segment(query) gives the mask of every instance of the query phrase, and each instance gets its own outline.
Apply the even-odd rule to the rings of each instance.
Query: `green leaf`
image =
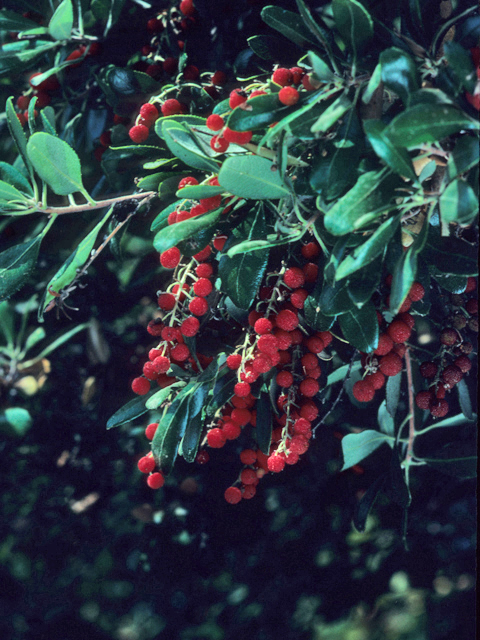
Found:
[[[351,275],[348,280],[348,286],[347,290],[349,296],[357,308],[362,308],[370,299],[379,286],[382,272],[383,255],[377,258],[365,267]]]
[[[401,385],[402,379],[402,372],[399,372],[397,375],[388,377],[386,387],[386,409],[392,418],[394,420],[400,398]]]
[[[188,421],[188,403],[189,399],[180,392],[161,419],[152,442],[152,452],[156,463],[165,475],[169,474],[173,468],[180,443],[184,435]]]
[[[416,277],[417,269],[417,254],[412,244],[403,254],[397,263],[394,270],[390,298],[390,310],[393,315],[396,315],[407,296]]]
[[[372,262],[378,256],[383,253],[385,249],[398,227],[400,221],[398,215],[388,219],[378,227],[374,233],[362,244],[355,248],[353,252],[342,261],[337,268],[335,274],[335,278],[337,281],[349,276],[366,265]]]
[[[299,46],[304,48],[312,44],[319,44],[306,27],[300,15],[276,6],[265,6],[261,12],[261,17],[267,25],[278,31],[287,38]]]
[[[13,11],[5,10],[0,10],[0,30],[18,32],[38,28],[38,23],[28,19],[20,14]]]
[[[147,410],[156,410],[159,406],[165,402],[175,389],[180,386],[184,386],[185,383],[181,381],[168,386],[158,390],[152,395],[148,399],[145,404]]]
[[[311,128],[312,133],[324,132],[331,128],[352,106],[352,104],[345,93],[342,93],[322,114]]]
[[[206,120],[205,118],[199,116],[187,114],[179,114],[177,115],[161,117],[156,120],[155,127],[155,132],[160,139],[165,139],[165,133],[163,130],[164,124],[166,128],[166,132],[171,124],[174,123],[179,124],[184,127],[188,131],[190,126],[197,128],[205,126]],[[161,162],[170,162],[170,160],[161,160]],[[152,166],[144,168],[157,168]],[[227,108],[228,106],[228,99],[227,101]]]
[[[474,453],[477,447],[475,442],[458,441],[460,442],[452,442],[445,445],[439,450],[433,453],[428,457],[423,459],[429,466],[433,467],[446,474],[451,476],[463,478],[472,478],[476,477],[477,467],[477,457]]]
[[[201,414],[197,414],[194,418],[189,418],[187,424],[184,435],[180,444],[180,453],[187,463],[193,463],[195,460],[201,440],[203,429],[203,420]]]
[[[348,311],[353,310],[355,306],[348,293],[348,283],[345,281],[341,283],[337,283],[332,286],[326,283],[325,283],[321,294],[318,300],[318,306],[323,314],[330,316],[334,316],[345,313]]]
[[[389,411],[387,407],[387,400],[383,400],[379,407],[377,415],[377,421],[380,431],[385,434],[389,436],[395,436],[395,423],[392,415]]]
[[[304,309],[304,315],[307,325],[316,331],[325,331],[331,328],[335,321],[335,316],[328,316],[322,313],[316,301],[312,296],[308,296],[305,302]]]
[[[438,283],[441,287],[452,293],[460,294],[464,292],[466,288],[467,284],[467,276],[456,276],[449,274],[444,274],[438,271],[434,266],[430,266],[429,270],[432,276]]]
[[[0,179],[0,211],[4,209],[4,210],[8,211],[10,208],[15,209],[14,204],[20,204],[24,203],[27,209],[28,198],[21,192],[15,187]],[[10,207],[8,203],[12,203]]]
[[[33,332],[29,334],[25,342],[24,350],[25,354],[46,337],[46,333],[44,327],[37,327]]]
[[[21,407],[11,407],[6,409],[0,416],[0,427],[4,425],[16,436],[23,437],[29,430],[33,424],[33,420],[28,410]]]
[[[355,56],[364,48],[373,36],[373,21],[370,15],[363,5],[356,0],[333,0],[332,5],[332,9],[336,27],[346,44],[350,46]]]
[[[348,469],[357,464],[363,460],[374,451],[383,444],[388,443],[391,447],[394,442],[394,438],[374,430],[366,430],[360,433],[349,434],[343,437],[341,441],[344,460],[344,464],[341,471]]]
[[[57,195],[68,195],[77,192],[86,193],[82,180],[80,160],[74,150],[64,141],[53,135],[43,132],[37,132],[30,137],[27,144],[27,151],[28,157],[41,179],[45,181]]]
[[[359,350],[367,353],[376,349],[378,345],[379,333],[378,321],[375,308],[372,303],[367,303],[360,309],[356,309],[343,314],[339,318],[339,322],[344,338],[351,344]]]
[[[218,176],[219,183],[225,190],[239,197],[249,199],[278,199],[289,195],[289,191],[283,184],[278,172],[273,170],[273,163],[265,158],[253,155],[229,156],[223,163]]]
[[[447,177],[448,181],[451,181],[459,175],[470,170],[478,164],[479,158],[479,146],[477,138],[469,135],[464,135],[458,139],[450,155],[447,165]]]
[[[148,411],[146,404],[149,398],[153,396],[157,391],[156,389],[152,389],[145,396],[138,396],[124,405],[111,416],[107,422],[107,429],[109,429],[117,427],[134,420]]]
[[[27,139],[22,126],[19,121],[13,105],[13,98],[9,97],[6,102],[6,114],[8,127],[20,154],[26,166],[31,173],[31,164],[27,152]]]
[[[384,190],[388,176],[385,172],[370,171],[360,176],[355,185],[326,212],[324,220],[325,228],[334,235],[344,235],[360,228],[379,217],[381,206],[386,204]]]
[[[42,321],[43,314],[48,304],[56,297],[49,292],[52,290],[58,294],[74,280],[77,274],[77,270],[81,269],[90,257],[94,245],[101,228],[110,217],[114,211],[115,205],[112,205],[105,215],[93,229],[81,241],[76,248],[65,262],[55,274],[48,284],[38,310],[38,320]]]
[[[327,387],[341,381],[344,382],[350,370],[350,375],[357,373],[362,369],[361,362],[357,360],[350,368],[350,364],[346,364],[341,366],[336,369],[328,376],[326,385]]]
[[[49,23],[48,28],[50,35],[56,40],[69,40],[72,31],[74,18],[72,0],[63,0],[55,11]]]
[[[474,420],[474,415],[472,410],[472,406],[469,389],[464,379],[462,379],[456,386],[458,394],[460,407],[467,420],[472,421]]]
[[[353,517],[353,523],[358,532],[363,532],[365,529],[367,518],[374,504],[377,497],[384,487],[386,479],[386,474],[382,474],[373,482],[358,502]]]
[[[41,234],[32,240],[12,247],[0,253],[0,300],[6,299],[22,287],[27,281],[32,270],[36,263],[42,237]]]
[[[335,77],[329,66],[313,51],[308,51],[308,57],[312,66],[314,74],[318,80],[322,82],[329,83],[334,81]]]
[[[262,391],[256,405],[257,412],[256,423],[256,437],[257,443],[260,449],[264,454],[268,455],[270,447],[272,431],[272,423],[273,413],[268,393]]]
[[[395,146],[410,148],[424,144],[437,142],[448,136],[458,132],[463,129],[472,130],[478,130],[478,123],[458,109],[452,106],[444,104],[418,104],[409,108],[397,115],[385,129],[384,133]]]
[[[476,248],[463,241],[453,237],[445,238],[440,236],[440,232],[431,227],[428,239],[422,252],[422,256],[427,263],[435,267],[442,273],[447,274],[467,276],[478,276],[478,268]]]
[[[56,135],[55,118],[55,113],[53,107],[48,106],[40,110],[40,116],[42,120],[44,131],[53,135]]]
[[[167,121],[163,122],[162,131],[166,144],[172,153],[183,162],[189,166],[204,171],[217,173],[219,166],[216,161],[208,157],[196,139],[186,127],[176,122]]]
[[[384,85],[400,96],[404,104],[408,104],[409,95],[418,89],[419,85],[416,66],[412,58],[404,50],[394,47],[382,51],[380,55],[379,62],[381,66],[381,75]]]
[[[477,79],[475,67],[470,53],[457,42],[452,40],[444,43],[444,53],[450,69],[451,69],[462,87],[467,91],[472,94],[474,93]]]
[[[296,3],[305,24],[310,31],[320,44],[326,51],[331,61],[335,52],[337,56],[341,54],[341,52],[334,40],[333,35],[329,29],[324,26],[322,26],[313,18],[309,9],[303,0],[296,0]],[[318,74],[312,60],[312,64],[314,67],[314,71],[316,75]],[[321,80],[323,78],[316,76]],[[323,21],[322,25],[326,25]],[[327,82],[330,80],[324,80]]]
[[[151,231],[159,231],[164,228],[168,226],[168,216],[180,206],[181,201],[177,200],[167,207],[160,211],[153,221],[150,228]]]
[[[440,213],[443,221],[447,223],[451,223],[455,222],[461,225],[469,225],[474,221],[478,214],[478,199],[472,187],[463,179],[457,179],[449,184],[439,198]]]
[[[265,60],[272,61],[278,60],[282,55],[284,48],[284,41],[272,35],[256,35],[247,39],[248,45],[256,55]]]
[[[33,196],[33,189],[27,178],[14,167],[6,162],[0,161],[0,179],[5,182],[30,196]]]
[[[382,80],[382,75],[381,66],[379,62],[375,68],[364,91],[362,95],[362,102],[365,104],[369,104],[375,91],[379,87]]]
[[[285,106],[280,101],[277,93],[269,93],[271,94],[257,96],[247,101],[248,109],[237,107],[231,112],[226,121],[226,125],[231,129],[238,131],[248,131],[265,128],[271,124],[280,120],[285,116],[295,112],[295,110],[302,105],[298,103],[292,107]]]
[[[61,334],[46,346],[40,353],[30,360],[29,360],[32,364],[40,361],[51,353],[63,344],[71,340],[72,337],[81,331],[90,327],[90,323],[83,323],[72,328]]]
[[[333,97],[329,99],[313,105],[308,104],[292,113],[290,117],[294,118],[285,128],[290,134],[303,140],[316,140],[316,134],[312,133],[311,128],[318,120],[330,105],[335,101]]]
[[[57,43],[53,43],[46,41],[37,39],[4,44],[0,56],[0,75],[7,75],[18,74],[34,65],[36,61],[42,59],[47,52],[57,47]]]
[[[219,195],[225,192],[224,188],[216,186],[205,185],[199,184],[201,185],[192,185],[184,187],[176,192],[176,196],[181,199],[198,200],[211,197],[217,195]]]
[[[0,330],[4,337],[7,345],[11,349],[13,349],[15,345],[15,319],[14,308],[6,301],[2,301],[0,304]]]
[[[385,127],[384,123],[380,121],[371,119],[364,122],[364,128],[368,139],[378,157],[386,163],[388,167],[401,176],[410,179],[413,184],[418,184],[419,181],[416,175],[410,158],[406,150],[402,147],[395,146],[388,137],[383,134]]]
[[[237,307],[244,309],[249,309],[257,293],[263,278],[268,261],[269,249],[264,249],[258,251],[236,255],[232,257],[224,255],[219,259],[218,275],[222,283],[222,289]],[[233,244],[240,238],[250,240],[256,237],[262,237],[265,233],[266,228],[262,203],[261,202],[235,230],[226,243],[224,251],[228,251],[229,245]]]
[[[214,211],[180,222],[168,226],[160,230],[156,235],[153,242],[155,249],[160,253],[175,246],[179,243],[193,237],[201,231],[214,226],[221,214],[221,208]]]

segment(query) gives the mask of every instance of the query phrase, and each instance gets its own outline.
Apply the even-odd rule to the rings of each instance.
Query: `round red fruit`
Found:
[[[400,320],[393,320],[391,324],[388,326],[387,331],[388,335],[392,338],[393,342],[398,343],[404,343],[409,338],[411,334],[411,330],[405,323]]]
[[[299,320],[297,314],[288,309],[284,309],[276,316],[275,321],[276,326],[281,329],[291,332],[298,326]]]
[[[224,126],[224,120],[220,115],[216,114],[212,114],[207,118],[206,125],[209,129],[213,131],[217,131],[221,130]]]
[[[158,423],[151,423],[146,427],[145,431],[145,435],[148,440],[153,440],[153,438],[156,432],[158,427]]]
[[[247,101],[247,96],[242,90],[238,89],[234,89],[229,96],[229,105],[232,110],[241,104]]]
[[[430,391],[421,391],[416,394],[415,398],[415,402],[417,406],[421,409],[426,410],[430,410],[430,405],[435,399],[435,395]]]
[[[285,465],[285,459],[275,454],[271,454],[268,458],[267,462],[268,470],[275,473],[279,473],[284,469]]]
[[[138,144],[142,143],[146,141],[149,135],[149,128],[142,124],[133,126],[130,130],[128,134],[130,138],[134,143]]]
[[[180,251],[177,247],[173,247],[165,251],[160,254],[160,262],[163,267],[167,269],[173,269],[179,264],[181,257]]]
[[[188,317],[183,321],[181,325],[180,330],[183,336],[188,337],[192,337],[197,334],[200,327],[200,323],[198,319],[194,317]]]
[[[424,297],[425,293],[425,290],[422,284],[418,282],[414,282],[408,294],[408,297],[414,302],[420,301]]]
[[[217,135],[218,136],[213,136],[210,141],[210,146],[215,152],[219,153],[223,153],[227,150],[229,146],[229,142],[224,138]]]
[[[143,456],[138,462],[138,467],[139,471],[146,474],[150,473],[154,470],[156,465],[154,460],[152,456]]]
[[[306,397],[310,398],[315,396],[318,392],[320,388],[319,384],[316,379],[310,377],[306,377],[299,385],[299,390],[300,394]]]
[[[455,361],[454,360],[454,365],[458,367],[461,371],[463,373],[467,373],[472,367],[472,363],[470,359],[465,355],[460,355],[462,356],[457,357]]]
[[[279,91],[278,95],[279,99],[282,104],[287,106],[291,106],[295,105],[298,101],[300,96],[298,91],[293,87],[289,86],[285,86]]]
[[[241,398],[245,398],[246,397],[250,394],[251,390],[250,384],[247,382],[238,382],[234,387],[234,394],[239,397]]]
[[[163,486],[165,482],[165,478],[161,472],[155,472],[150,475],[147,479],[147,485],[152,489],[159,489]]]
[[[287,269],[283,277],[283,279],[286,285],[293,289],[301,288],[305,283],[305,276],[301,268],[296,267],[292,267]]]
[[[231,487],[227,488],[224,494],[224,497],[227,503],[231,504],[235,504],[239,503],[242,499],[242,494],[241,490],[237,487]]]
[[[382,373],[387,376],[394,376],[398,374],[402,369],[403,365],[402,360],[398,354],[394,353],[389,353],[381,358],[380,361],[379,366]]]
[[[449,409],[449,405],[447,401],[443,399],[436,399],[431,402],[429,407],[431,415],[435,417],[443,417],[448,414]]]
[[[277,68],[273,73],[272,77],[272,81],[281,86],[284,87],[292,84],[293,80],[293,75],[290,69],[282,68]]]
[[[286,388],[288,388],[292,386],[294,379],[292,374],[288,371],[281,371],[277,374],[276,379],[276,381],[279,386]]]
[[[150,382],[146,378],[142,377],[136,377],[132,382],[131,387],[133,392],[138,395],[143,395],[147,394],[150,390]]]
[[[163,116],[169,116],[178,114],[182,113],[183,109],[182,105],[178,100],[174,99],[168,99],[161,105],[161,111]]]
[[[225,445],[226,441],[226,437],[222,429],[216,427],[209,430],[207,437],[207,441],[210,447],[215,448],[221,448]]]
[[[441,333],[440,337],[440,341],[443,345],[448,346],[452,346],[456,344],[459,340],[459,336],[456,330],[452,328],[445,328]]]
[[[438,367],[436,363],[430,361],[426,361],[421,364],[419,370],[420,368],[420,373],[424,378],[429,379],[434,379],[438,371]]]
[[[444,383],[447,388],[452,388],[463,378],[463,374],[460,368],[454,364],[446,366],[442,373],[442,379]]]
[[[372,400],[375,394],[375,389],[369,381],[364,379],[358,381],[353,385],[352,392],[354,397],[360,402],[368,402]]]
[[[208,303],[205,298],[201,297],[194,297],[189,304],[189,309],[192,314],[196,316],[201,316],[205,315],[208,311]]]

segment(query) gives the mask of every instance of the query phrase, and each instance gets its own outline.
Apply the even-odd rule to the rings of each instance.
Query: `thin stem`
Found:
[[[36,210],[43,213],[59,215],[82,212],[106,207],[124,201],[130,200],[149,199],[156,195],[156,192],[151,191],[147,192],[139,193],[94,202],[93,204],[85,203],[81,205],[77,205],[64,207],[48,207],[38,206]]]
[[[409,424],[409,432],[406,457],[405,460],[408,469],[408,464],[413,457],[413,446],[415,435],[415,419],[414,414],[415,408],[413,391],[414,393],[412,369],[412,364],[410,354],[410,349],[407,347],[405,355],[406,369],[407,373],[408,393],[409,411],[410,415]]]

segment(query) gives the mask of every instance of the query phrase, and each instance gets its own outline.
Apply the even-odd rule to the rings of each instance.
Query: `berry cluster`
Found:
[[[470,330],[478,333],[478,300],[476,296],[465,297],[476,291],[477,285],[475,278],[468,278],[465,294],[451,294],[451,303],[454,311],[448,320],[448,326],[444,327],[440,334],[440,350],[434,359],[422,362],[420,366],[420,373],[428,385],[428,389],[420,391],[415,395],[415,402],[419,408],[430,411],[431,415],[435,417],[444,417],[448,412],[450,407],[445,395],[454,388],[471,369],[472,363],[468,355],[473,351],[473,345],[471,341],[465,338],[463,331]]]
[[[352,391],[354,397],[360,402],[369,402],[374,398],[375,392],[383,387],[385,383],[385,377],[395,376],[403,369],[403,358],[406,352],[406,343],[410,337],[415,325],[415,318],[408,312],[413,302],[421,301],[425,294],[424,287],[418,282],[414,282],[406,298],[399,311],[398,315],[394,317],[390,323],[386,323],[382,314],[377,311],[377,316],[381,331],[377,348],[370,354],[362,354],[362,365],[365,369],[365,376],[354,384]],[[387,276],[386,281],[387,288],[391,286],[392,276]],[[386,302],[388,309],[389,301],[388,296]]]

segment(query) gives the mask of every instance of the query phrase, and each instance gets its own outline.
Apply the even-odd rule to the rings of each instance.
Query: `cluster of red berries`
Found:
[[[382,314],[377,311],[377,316],[381,331],[377,348],[370,354],[362,354],[362,365],[365,369],[365,376],[354,384],[352,391],[354,397],[360,402],[369,402],[374,398],[375,392],[383,387],[385,383],[385,377],[395,376],[403,369],[403,358],[406,352],[406,343],[410,337],[415,325],[415,318],[408,312],[413,302],[421,301],[425,294],[425,290],[422,284],[418,282],[414,282],[406,299],[400,309],[398,315],[394,317],[390,323],[386,323]],[[392,276],[387,276],[386,285],[391,287]],[[385,303],[389,306],[389,296]]]
[[[165,479],[161,471],[155,471],[156,467],[155,461],[151,452],[148,453],[148,454],[140,458],[137,464],[139,471],[145,474],[148,474],[147,481],[147,485],[152,489],[159,489],[164,485]],[[145,430],[145,435],[148,440],[152,441],[158,427],[158,423],[150,423]]]
[[[465,339],[461,331],[467,328],[478,332],[478,297],[471,296],[467,301],[462,294],[451,294],[451,306],[459,308],[449,319],[448,326],[443,328],[440,334],[440,341],[441,347],[437,357],[432,360],[422,362],[419,371],[428,384],[428,389],[418,392],[415,397],[415,402],[419,408],[430,411],[431,415],[435,417],[444,417],[449,412],[449,405],[446,396],[462,379],[464,375],[469,372],[473,364],[468,356],[473,350],[473,345],[471,341]],[[476,292],[477,284],[475,278],[468,278],[465,294]]]

